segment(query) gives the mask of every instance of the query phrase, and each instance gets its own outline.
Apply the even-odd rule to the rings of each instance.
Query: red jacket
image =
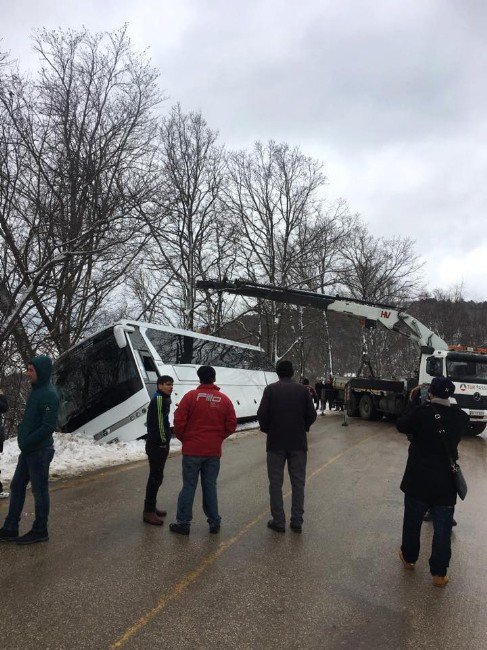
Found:
[[[224,394],[220,392],[220,388],[214,384],[202,384],[197,388],[190,391],[183,396],[174,414],[174,431],[177,438],[183,443],[182,450],[183,455],[194,456],[220,457],[223,440],[236,430],[237,422],[235,411],[231,400]]]

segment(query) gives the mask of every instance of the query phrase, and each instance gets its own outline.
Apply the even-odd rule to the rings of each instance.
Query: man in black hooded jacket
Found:
[[[462,435],[466,433],[469,421],[468,417],[458,406],[450,404],[449,398],[455,391],[454,383],[444,377],[435,377],[429,388],[429,399],[425,404],[410,407],[397,421],[397,428],[401,433],[406,433],[410,442],[407,464],[400,487],[405,494],[404,501],[405,505],[402,541],[400,556],[406,569],[413,569],[419,556],[421,527],[424,515],[429,509],[433,520],[434,533],[431,556],[429,562],[434,585],[441,587],[448,582],[447,571],[451,555],[451,533],[457,494],[454,480],[447,452],[454,461],[458,459],[457,447]],[[442,428],[445,433],[439,433]]]

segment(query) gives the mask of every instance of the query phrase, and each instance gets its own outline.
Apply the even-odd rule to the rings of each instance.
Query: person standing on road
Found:
[[[49,539],[47,526],[50,506],[48,483],[50,464],[54,456],[53,435],[56,426],[59,404],[57,391],[51,382],[52,362],[49,356],[37,356],[28,364],[27,373],[31,386],[22,420],[19,425],[17,439],[20,450],[17,466],[10,486],[11,494],[8,514],[0,531],[0,541],[15,541],[19,544],[28,544],[45,541]],[[26,488],[30,480],[35,503],[35,518],[31,531],[19,537],[19,523],[25,500]]]
[[[307,433],[317,416],[310,393],[306,386],[293,381],[294,370],[291,361],[281,360],[276,364],[276,370],[279,380],[265,388],[257,414],[261,431],[267,434],[267,468],[268,472],[271,518],[266,526],[279,533],[285,533],[285,516],[282,491],[285,463],[287,465],[292,488],[292,501],[290,527],[296,533],[302,533],[304,506],[304,497],[307,455]]]
[[[169,420],[169,416],[174,379],[167,374],[157,378],[157,389],[149,404],[147,415],[147,431],[145,448],[149,464],[149,473],[144,504],[143,522],[154,525],[162,525],[167,511],[157,509],[157,494],[163,480],[164,470],[169,451],[171,435]]]
[[[324,396],[323,401],[323,411],[327,410],[326,409],[326,405],[328,402],[329,410],[332,411],[333,407],[335,400],[335,391],[333,383],[333,377],[330,373],[324,384],[324,388],[323,392]]]
[[[3,420],[3,415],[8,409],[8,402],[6,397],[4,394],[2,389],[0,389],[0,455],[3,451],[3,447],[5,438],[5,430]],[[0,479],[0,499],[8,498],[9,494],[8,492],[4,491],[3,485]],[[1,475],[1,468],[0,473]]]
[[[449,399],[456,389],[452,381],[444,377],[434,377],[429,388],[429,401],[418,406],[411,405],[397,421],[397,429],[408,436],[410,443],[406,468],[400,487],[405,494],[404,501],[405,506],[403,523],[402,544],[400,550],[400,557],[406,569],[414,569],[420,550],[420,533],[424,515],[429,510],[432,516],[434,532],[429,563],[434,586],[443,587],[448,581],[447,572],[451,555],[451,535],[454,511],[457,495],[455,484],[445,444],[452,459],[458,460],[458,453],[457,449],[461,436],[467,432],[469,418],[458,406],[450,404]]]
[[[324,384],[322,378],[317,378],[317,380],[315,384],[315,391],[317,395],[318,399],[318,407],[321,411],[323,413],[325,407],[323,402],[324,398]]]
[[[309,381],[310,380],[306,378],[302,378],[302,383],[308,390],[316,407],[316,411],[318,408],[319,403],[318,399],[318,396],[314,388],[310,385]]]
[[[217,479],[220,467],[221,450],[223,441],[236,430],[237,420],[232,401],[215,385],[216,373],[212,366],[203,366],[196,370],[201,383],[197,388],[185,394],[175,412],[174,421],[174,431],[176,436],[182,443],[182,464],[183,486],[179,494],[177,506],[177,523],[170,523],[170,532],[189,536],[195,492],[200,474],[203,496],[203,510],[207,518],[210,533],[215,534],[219,532],[221,519],[218,509],[217,488]]]
[[[413,388],[410,394],[410,401],[412,405],[418,405],[426,403],[429,399],[429,384],[423,383]],[[428,522],[432,522],[432,515],[429,509],[428,510],[423,517],[423,521]],[[458,526],[456,521],[453,517],[452,524],[453,527]],[[419,377],[419,371],[418,374]]]

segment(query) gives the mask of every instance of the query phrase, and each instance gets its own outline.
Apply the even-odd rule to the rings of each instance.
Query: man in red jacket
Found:
[[[224,440],[236,430],[237,420],[232,401],[215,385],[216,373],[212,366],[203,366],[198,369],[197,373],[201,383],[198,387],[184,395],[174,415],[174,433],[182,443],[182,460],[183,486],[178,498],[177,511],[177,523],[170,524],[170,531],[183,535],[189,535],[194,497],[200,473],[203,495],[203,509],[208,521],[210,533],[219,533],[221,517],[218,512],[217,489],[217,479],[220,467],[221,447]]]

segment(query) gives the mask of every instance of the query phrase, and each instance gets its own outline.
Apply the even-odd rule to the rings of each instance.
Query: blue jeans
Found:
[[[208,524],[220,524],[221,518],[218,513],[217,486],[217,479],[220,467],[220,458],[216,457],[188,456],[186,454],[182,459],[183,486],[179,494],[177,508],[177,523],[185,525],[189,525],[192,519],[192,511],[195,493],[198,482],[198,478],[201,473],[201,482],[203,497],[203,510],[207,518]]]
[[[402,545],[401,549],[406,562],[414,563],[418,559],[420,547],[420,533],[424,515],[430,509],[434,530],[431,555],[429,561],[431,575],[446,576],[451,556],[451,535],[454,511],[454,506],[437,506],[424,503],[406,494],[404,499],[405,507],[403,525]]]
[[[47,531],[47,527],[50,505],[49,493],[48,489],[49,467],[54,455],[54,448],[50,446],[28,453],[20,453],[16,469],[10,487],[10,499],[9,510],[4,525],[5,530],[18,531],[22,511],[24,506],[27,484],[31,482],[35,505],[35,520],[31,529],[37,532]]]

